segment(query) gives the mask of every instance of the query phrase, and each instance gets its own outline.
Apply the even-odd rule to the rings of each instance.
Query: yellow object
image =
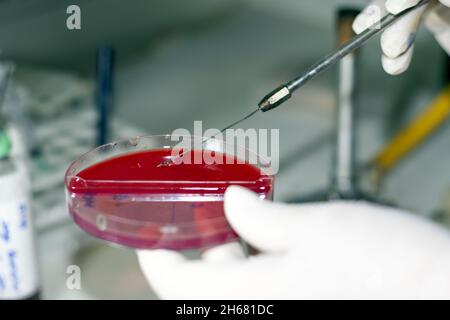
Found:
[[[375,166],[384,173],[392,168],[398,163],[410,152],[424,141],[428,137],[436,131],[450,115],[450,86],[448,86],[426,109],[391,141],[378,155],[374,161]]]

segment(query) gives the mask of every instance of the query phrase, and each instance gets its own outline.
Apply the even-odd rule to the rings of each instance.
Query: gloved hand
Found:
[[[360,202],[335,202],[319,204],[285,205],[261,200],[254,194],[240,187],[229,187],[225,196],[226,215],[234,229],[251,245],[263,252],[259,255],[245,258],[238,244],[230,244],[206,251],[203,260],[187,260],[179,253],[163,250],[137,252],[139,261],[146,278],[161,297],[167,299],[365,299],[450,298],[450,234],[447,230],[416,216],[396,209]]]
[[[412,12],[395,23],[382,34],[381,39],[381,45],[383,52],[382,63],[386,72],[393,75],[397,75],[403,73],[409,66],[411,62],[413,54],[415,36],[418,28],[423,18],[427,27],[433,34],[442,47],[450,54],[450,0],[441,0],[439,5],[436,0],[430,4]],[[381,17],[388,13],[397,14],[405,10],[418,4],[421,0],[375,0],[356,18],[353,27],[356,33],[360,33],[375,23]]]

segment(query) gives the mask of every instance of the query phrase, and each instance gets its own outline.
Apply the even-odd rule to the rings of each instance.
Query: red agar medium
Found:
[[[69,198],[69,212],[78,225],[93,236],[134,248],[161,249],[170,249],[179,250],[208,247],[236,240],[237,236],[226,221],[223,206],[223,195],[229,185],[242,185],[267,198],[271,198],[273,185],[273,177],[266,174],[257,167],[246,163],[241,163],[235,158],[221,153],[208,151],[190,151],[191,160],[201,160],[199,164],[180,164],[165,166],[158,166],[171,156],[172,149],[159,149],[155,150],[134,152],[108,159],[90,166],[67,180],[66,185]],[[205,152],[216,160],[212,165],[205,162]]]

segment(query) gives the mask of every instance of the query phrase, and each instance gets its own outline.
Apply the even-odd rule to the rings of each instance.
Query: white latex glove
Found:
[[[229,187],[225,196],[226,215],[234,229],[249,243],[260,250],[262,254],[245,259],[238,244],[230,244],[207,251],[203,260],[188,261],[179,253],[163,250],[137,252],[141,267],[147,279],[161,297],[167,299],[375,299],[450,298],[450,234],[446,229],[411,214],[396,209],[359,202],[335,202],[319,204],[287,205],[260,200],[255,194],[240,187]]]
[[[411,62],[413,54],[415,36],[418,28],[423,18],[427,27],[433,34],[442,47],[450,54],[450,0],[441,0],[439,5],[436,0],[430,4],[412,12],[394,24],[383,33],[381,37],[381,45],[383,52],[382,63],[386,72],[393,75],[397,75],[402,73],[407,70]],[[399,13],[418,4],[421,0],[375,0],[356,18],[353,27],[356,33],[359,33],[372,25],[381,17],[385,15],[389,12],[395,14]]]

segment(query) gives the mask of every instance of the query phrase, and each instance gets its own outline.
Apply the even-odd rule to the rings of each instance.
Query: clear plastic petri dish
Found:
[[[146,249],[165,249],[180,250],[206,248],[236,240],[239,238],[225,219],[223,202],[225,190],[231,185],[240,185],[257,193],[261,198],[272,199],[274,184],[274,175],[268,161],[249,150],[217,140],[211,140],[202,147],[203,137],[182,137],[185,148],[179,148],[179,140],[173,142],[170,135],[163,136],[144,136],[110,143],[99,147],[83,155],[70,165],[65,176],[66,199],[70,216],[79,227],[91,235],[104,240],[133,248]],[[169,165],[159,165],[169,159],[178,159]],[[181,157],[173,157],[174,148]]]

